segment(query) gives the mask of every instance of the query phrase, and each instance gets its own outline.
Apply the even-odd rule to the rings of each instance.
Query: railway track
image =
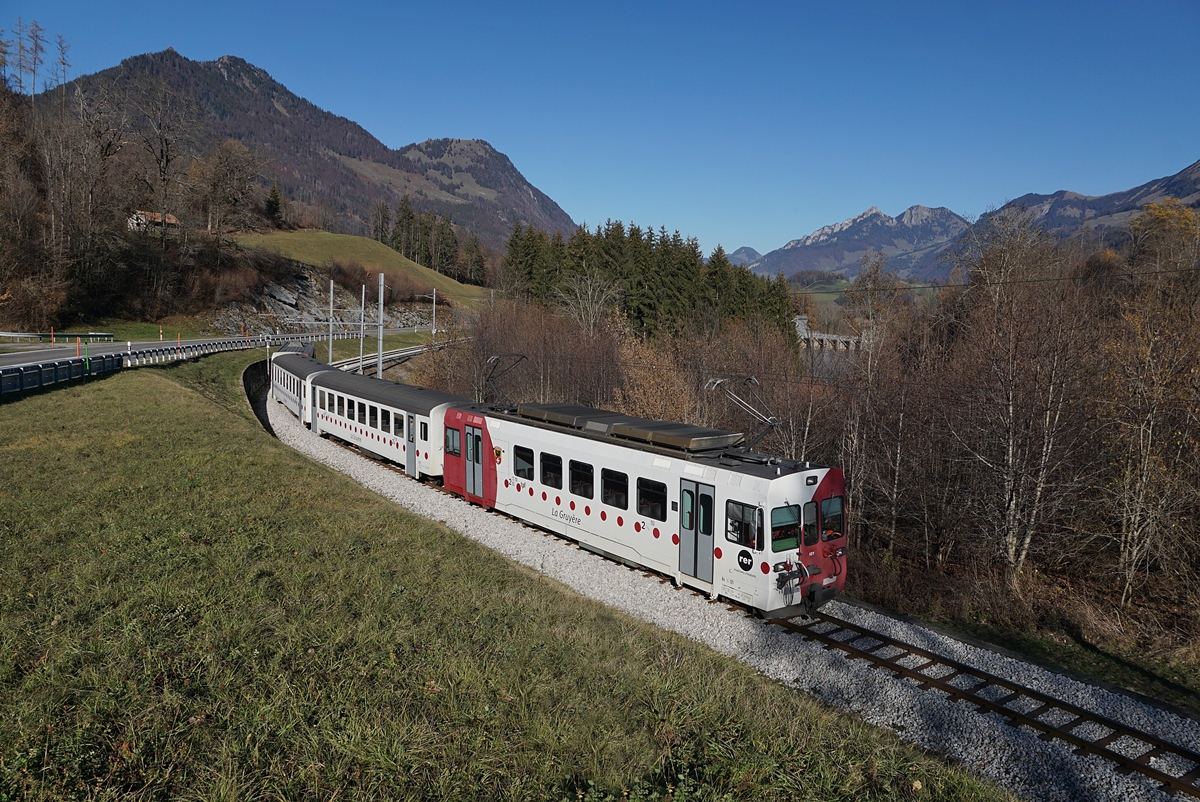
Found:
[[[1122,774],[1138,773],[1160,784],[1160,789],[1169,794],[1183,793],[1200,799],[1200,757],[1198,753],[1137,730],[1093,712],[1024,687],[1016,683],[865,628],[819,612],[808,620],[780,619],[769,622],[793,633],[845,653],[851,659],[863,659],[874,667],[914,681],[920,688],[941,691],[953,699],[973,705],[979,710],[1002,716],[1011,727],[1030,726],[1045,740],[1059,739],[1073,746],[1076,754],[1093,754],[1116,764]]]
[[[1200,800],[1200,754],[1098,714],[957,661],[818,611],[809,619],[777,619],[767,622],[799,636],[819,643],[827,649],[843,651],[850,659],[862,659],[877,668],[911,680],[924,690],[940,691],[952,699],[974,705],[979,711],[997,714],[1013,727],[1026,726],[1038,732],[1043,740],[1058,739],[1072,746],[1076,754],[1097,756],[1116,764],[1121,774],[1138,774],[1158,783],[1161,790],[1171,795],[1185,794]],[[665,584],[672,580],[638,566],[627,566],[630,570]],[[730,611],[752,616],[750,611],[720,599],[710,603],[723,603]],[[346,450],[367,457],[357,448],[337,440],[330,440]],[[382,461],[387,470],[407,476],[401,468]],[[460,498],[439,486],[429,485],[452,497]]]

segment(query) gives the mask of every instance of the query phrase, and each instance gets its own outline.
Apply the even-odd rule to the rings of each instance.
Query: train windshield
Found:
[[[771,535],[773,552],[792,550],[798,547],[800,516],[800,507],[796,504],[773,509],[771,516],[772,531]]]
[[[821,501],[822,539],[828,540],[843,536],[844,530],[844,501],[842,496],[835,496]]]

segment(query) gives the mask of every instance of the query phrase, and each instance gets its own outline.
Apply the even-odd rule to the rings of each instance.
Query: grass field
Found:
[[[0,405],[7,436],[0,444],[0,799],[335,799],[665,799],[1003,799],[1007,796],[849,716],[834,712],[698,645],[602,607],[433,523],[414,517],[339,475],[302,458],[262,431],[239,392],[240,369],[258,355],[222,354],[172,367],[142,369]]]
[[[489,291],[484,288],[463,284],[409,260],[390,248],[374,240],[363,237],[318,231],[275,231],[265,234],[245,234],[235,237],[243,247],[272,251],[292,259],[316,266],[327,266],[334,260],[358,262],[369,271],[383,271],[390,274],[406,274],[422,285],[437,289],[439,296],[448,296],[452,301],[469,305],[478,302],[487,296]]]

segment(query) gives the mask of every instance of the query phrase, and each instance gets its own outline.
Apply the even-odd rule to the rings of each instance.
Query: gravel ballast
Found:
[[[568,586],[590,598],[739,659],[762,674],[893,731],[903,739],[961,762],[967,769],[1020,796],[1037,800],[1170,800],[1146,777],[1119,775],[1114,764],[1096,757],[1078,756],[1063,741],[1044,742],[1029,728],[1008,726],[998,715],[978,713],[972,705],[956,703],[937,690],[919,690],[913,682],[895,677],[718,604],[585,551],[560,538],[474,506],[411,479],[309,432],[279,403],[267,401],[270,422],[281,441],[420,516],[443,523],[467,537]],[[867,610],[835,602],[824,608],[829,614],[1008,679],[1197,752],[1200,741],[1200,723],[1021,661]]]

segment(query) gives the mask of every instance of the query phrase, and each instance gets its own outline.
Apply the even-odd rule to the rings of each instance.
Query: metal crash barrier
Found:
[[[0,368],[0,398],[6,399],[26,391],[65,384],[77,380],[98,376],[122,369],[187,360],[215,353],[262,348],[293,342],[313,343],[329,341],[329,334],[294,334],[290,335],[261,335],[257,337],[228,338],[190,344],[137,349],[130,348],[124,352],[75,357],[11,366]],[[359,334],[350,332],[334,333],[335,340],[357,338]]]

